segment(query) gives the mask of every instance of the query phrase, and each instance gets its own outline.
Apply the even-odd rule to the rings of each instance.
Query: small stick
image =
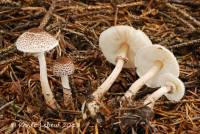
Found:
[[[13,103],[15,101],[11,101],[9,102],[8,102],[2,106],[0,107],[0,111]]]
[[[87,129],[90,124],[90,122],[87,122],[84,129],[83,128],[82,134],[85,134]]]
[[[112,10],[113,8],[114,7],[110,4],[103,4],[105,5],[100,5],[90,6],[92,5],[86,6],[88,5],[84,6],[76,5],[77,6],[72,6],[64,7],[60,9],[56,10],[56,11],[71,10],[77,10],[81,11],[86,10],[97,10],[108,9]],[[145,2],[144,1],[140,1],[138,2],[132,2],[123,4],[119,4],[115,6],[118,8],[126,8],[131,7],[144,5]]]
[[[174,15],[178,20],[187,25],[187,26],[193,30],[197,29],[191,24],[187,21],[182,18],[181,19],[178,15]]]
[[[14,62],[15,61],[23,58],[23,56],[15,56],[13,57],[12,57],[8,59],[0,61],[0,65],[6,64],[12,62]]]
[[[119,8],[116,8],[115,13],[114,20],[114,24],[116,27],[117,23],[118,17]]]
[[[189,14],[182,10],[169,3],[166,3],[165,1],[165,5],[170,8],[181,14],[190,20],[198,26],[200,27],[200,22],[193,17],[189,15]]]
[[[42,7],[23,7],[20,9],[25,11],[29,10],[27,11],[32,10],[33,11],[34,10],[44,12],[46,12],[46,9]]]
[[[95,134],[99,134],[99,131],[97,123],[95,123]]]
[[[29,15],[25,16],[19,17],[18,18],[14,18],[3,20],[0,21],[0,24],[3,24],[15,21],[15,22],[23,19],[31,18],[31,16]]]
[[[194,40],[182,43],[176,45],[170,46],[167,48],[172,49],[184,47],[191,46],[199,46],[200,44],[200,39],[195,39],[197,40]]]
[[[1,49],[0,50],[0,56],[1,56],[9,51],[11,51],[16,50],[16,49],[15,45],[11,45],[5,48]],[[15,48],[15,49],[14,50],[14,48]]]
[[[138,2],[133,2],[122,4],[116,6],[119,8],[130,7],[135,6],[139,6],[144,5],[145,2],[144,1],[140,1]]]
[[[5,68],[4,66],[0,72],[0,76],[4,74],[8,69],[8,65],[5,66]]]
[[[39,26],[39,28],[44,28],[48,22],[51,16],[50,16],[52,13],[55,7],[55,0],[52,0],[52,3],[49,9],[42,20]]]

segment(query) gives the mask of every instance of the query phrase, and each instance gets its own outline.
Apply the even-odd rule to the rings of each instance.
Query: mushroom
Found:
[[[138,49],[143,47],[145,46],[152,45],[152,43],[148,37],[141,31],[139,30],[135,30],[133,27],[120,25],[118,26],[114,26],[109,28],[101,33],[99,40],[99,46],[104,55],[109,62],[115,65],[115,67],[111,74],[108,77],[98,88],[92,95],[94,97],[94,101],[89,103],[88,104],[87,106],[90,112],[91,116],[95,117],[96,113],[96,112],[93,111],[98,111],[98,106],[95,106],[96,104],[95,100],[100,100],[103,96],[108,90],[114,82],[121,71],[123,67],[129,68],[134,67],[134,60],[135,54]]]
[[[172,74],[176,77],[180,76],[179,75],[179,65],[175,57],[172,52],[169,51],[169,50],[162,46],[158,45],[150,45],[152,46],[147,46],[139,49],[136,54],[135,59],[136,72],[139,76],[140,78],[133,83],[122,98],[122,100],[126,99],[130,99],[133,96],[135,96],[139,89],[145,84],[148,86],[153,88],[158,87],[160,86],[158,82],[157,82],[162,75],[166,73],[168,73]]]
[[[185,87],[182,81],[173,75],[168,73],[169,74],[164,74],[162,75],[157,83],[162,87],[160,88],[147,97],[144,102],[144,105],[146,105],[152,109],[154,105],[156,100],[157,100],[164,95],[165,95],[168,100],[175,101],[180,101],[184,95],[185,91]]]
[[[40,72],[40,78],[42,90],[42,92],[44,96],[46,104],[52,108],[55,109],[57,108],[57,104],[52,92],[50,88],[47,76],[47,71],[45,57],[45,52],[50,50],[59,45],[58,41],[52,36],[43,30],[39,28],[33,28],[29,30],[20,35],[15,43],[18,50],[27,53],[31,53],[38,58],[39,62]]]
[[[74,73],[75,68],[73,62],[70,58],[62,57],[60,58],[54,63],[53,70],[54,75],[61,77],[61,81],[63,88],[63,92],[64,102],[65,106],[68,106],[69,102],[73,101],[72,100],[71,90],[69,82],[69,78],[68,76]]]

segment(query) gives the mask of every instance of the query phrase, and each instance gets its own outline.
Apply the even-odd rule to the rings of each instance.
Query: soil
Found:
[[[53,134],[62,133],[83,133],[109,134],[132,133],[145,134],[149,133],[166,134],[198,134],[200,130],[200,71],[200,0],[151,0],[147,1],[115,0],[56,0],[52,2],[48,0],[2,0],[0,2],[0,134],[37,133],[49,133]],[[156,90],[144,86],[137,95],[133,103],[120,108],[119,99],[138,77],[134,69],[130,69],[124,68],[115,82],[100,103],[104,106],[100,111],[95,119],[89,118],[83,121],[82,116],[81,108],[85,100],[91,99],[91,95],[103,81],[107,78],[114,68],[114,65],[108,62],[101,51],[98,44],[98,39],[101,32],[114,25],[128,25],[141,30],[148,35],[152,42],[164,46],[174,53],[180,65],[180,79],[184,82],[186,89],[185,95],[181,101],[177,102],[168,101],[164,96],[156,102],[153,110],[141,105],[146,96]],[[46,53],[46,59],[48,70],[48,78],[51,88],[60,107],[56,110],[51,109],[45,104],[41,89],[39,74],[39,66],[38,59],[32,55],[23,53],[17,50],[15,46],[15,41],[21,34],[30,29],[36,27],[42,28],[59,40],[60,46]],[[73,59],[76,69],[73,75],[70,76],[70,85],[72,89],[73,106],[66,107],[63,102],[63,93],[60,78],[53,75],[52,66],[56,59],[63,56]]]

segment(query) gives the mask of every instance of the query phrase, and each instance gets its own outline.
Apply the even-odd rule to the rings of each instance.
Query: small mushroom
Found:
[[[60,58],[54,63],[53,70],[54,75],[61,77],[61,81],[63,88],[63,92],[64,102],[65,106],[69,106],[67,105],[71,104],[72,100],[72,96],[71,89],[69,82],[69,78],[68,76],[74,73],[75,68],[73,62],[70,58],[62,57]]]
[[[148,37],[141,31],[139,30],[135,30],[133,27],[120,25],[118,26],[114,26],[109,28],[103,32],[101,34],[99,40],[99,46],[104,55],[109,62],[115,65],[115,67],[111,74],[108,77],[98,88],[92,95],[94,98],[94,100],[100,100],[103,96],[109,89],[116,79],[121,71],[123,67],[132,68],[134,67],[134,60],[135,54],[138,49],[148,45],[152,45],[152,43]],[[95,101],[88,103],[88,105],[87,106],[90,112],[91,116],[95,117],[96,113],[96,112],[93,111],[98,111],[98,106],[95,106],[96,102]]]
[[[20,35],[15,43],[18,50],[23,52],[28,53],[34,54],[34,56],[38,57],[40,69],[40,79],[41,83],[42,91],[43,94],[47,105],[54,109],[58,108],[57,107],[57,104],[52,92],[50,88],[47,76],[47,71],[45,57],[45,52],[50,50],[59,45],[58,41],[55,38],[43,30],[39,28],[33,28],[29,30]]]
[[[157,100],[164,95],[165,95],[168,100],[175,101],[180,101],[184,95],[185,91],[185,87],[182,81],[173,75],[171,74],[166,74],[162,75],[157,83],[162,87],[160,88],[147,97],[144,102],[144,105],[146,105],[152,109],[154,105],[156,100]]]
[[[126,99],[130,99],[133,95],[134,97],[140,88],[141,89],[144,84],[145,84],[148,86],[153,88],[158,87],[160,86],[158,82],[160,77],[161,76],[166,73],[168,73],[172,74],[176,77],[180,76],[179,75],[179,65],[175,57],[172,52],[169,51],[169,50],[162,46],[158,45],[150,45],[152,46],[147,46],[142,48],[138,50],[135,57],[135,61],[136,71],[140,78],[134,82],[122,98],[122,100]]]

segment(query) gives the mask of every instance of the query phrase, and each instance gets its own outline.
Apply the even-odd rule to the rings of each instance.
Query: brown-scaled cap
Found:
[[[52,49],[58,45],[59,43],[57,39],[42,29],[38,28],[33,28],[25,32],[21,35],[18,38],[15,44],[16,44],[17,49],[23,52],[32,53],[38,53],[48,51]]]
[[[74,73],[75,68],[73,62],[70,58],[62,57],[60,58],[54,63],[53,70],[54,75],[62,77],[60,76],[69,75],[70,75]]]

